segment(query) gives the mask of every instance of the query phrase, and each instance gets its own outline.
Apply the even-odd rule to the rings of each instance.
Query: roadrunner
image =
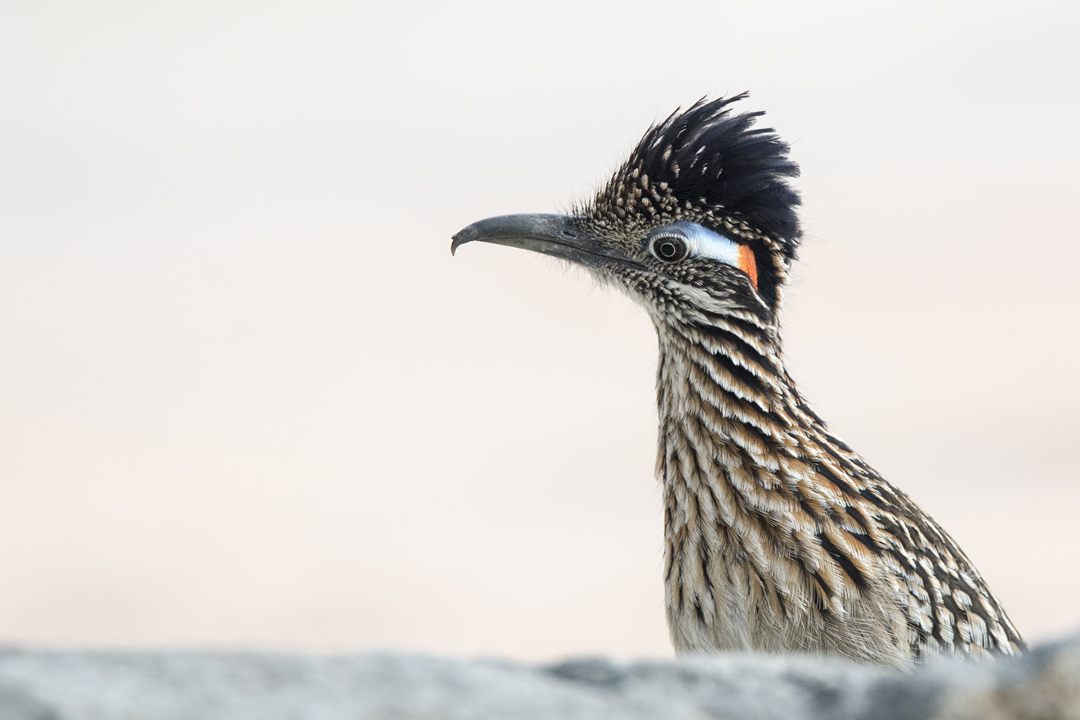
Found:
[[[827,429],[799,392],[783,364],[779,320],[783,291],[801,236],[796,210],[801,200],[787,181],[799,172],[774,130],[754,127],[760,112],[737,114],[730,107],[740,96],[699,103],[653,126],[600,193],[568,215],[509,215],[478,221],[454,235],[451,250],[478,241],[518,247],[571,261],[634,298],[651,316],[660,341],[657,383],[659,442],[656,470],[663,492],[666,543],[664,569],[667,618],[675,650],[687,654],[734,650],[815,654],[900,666],[936,653],[980,657],[1019,654],[1026,645],[970,560],[938,524]]]

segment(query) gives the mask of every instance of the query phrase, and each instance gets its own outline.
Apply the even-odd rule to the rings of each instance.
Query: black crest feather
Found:
[[[799,176],[798,166],[788,158],[789,147],[769,128],[753,128],[755,121],[762,111],[731,115],[731,104],[748,96],[742,94],[709,102],[700,101],[683,113],[676,112],[647,132],[634,152],[642,160],[642,169],[655,182],[666,182],[677,199],[695,202],[703,200],[708,207],[744,218],[757,230],[783,240],[793,241],[798,238],[799,230],[796,209],[800,202],[798,194],[788,185],[786,178]]]
[[[801,199],[786,179],[799,176],[799,167],[788,157],[789,147],[769,128],[755,128],[754,124],[762,112],[733,114],[731,104],[748,96],[743,94],[711,101],[700,100],[684,112],[678,111],[649,129],[604,193],[609,209],[618,201],[618,209],[641,211],[641,205],[629,197],[619,202],[618,197],[640,183],[640,175],[646,176],[647,192],[660,202],[651,205],[662,211],[667,203],[657,197],[657,188],[664,188],[665,200],[672,200],[681,208],[687,203],[702,207],[719,217],[747,223],[753,231],[772,237],[788,263],[794,259],[800,235],[797,211]]]

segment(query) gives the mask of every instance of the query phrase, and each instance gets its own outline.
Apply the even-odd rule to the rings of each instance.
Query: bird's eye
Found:
[[[686,257],[688,251],[686,244],[681,238],[673,236],[662,236],[654,239],[651,244],[651,251],[660,260],[666,262],[676,262]]]

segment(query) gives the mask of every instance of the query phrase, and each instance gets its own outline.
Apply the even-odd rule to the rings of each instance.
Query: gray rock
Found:
[[[397,654],[332,655],[276,653],[72,651],[11,649],[0,651],[0,720],[516,720],[635,719],[844,720],[985,719],[1080,719],[1080,642],[1080,638],[1038,648],[1024,658],[977,665],[941,659],[907,673],[812,659],[729,655],[673,662],[578,659],[544,667],[497,660],[461,660]]]

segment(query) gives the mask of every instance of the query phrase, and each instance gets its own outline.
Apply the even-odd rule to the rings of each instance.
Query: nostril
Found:
[[[577,232],[573,230],[569,229],[561,229],[561,235],[566,238],[571,239],[577,239]]]

